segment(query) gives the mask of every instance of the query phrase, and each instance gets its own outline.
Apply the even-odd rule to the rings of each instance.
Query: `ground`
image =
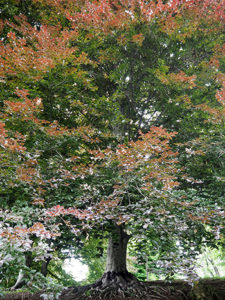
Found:
[[[84,287],[68,288],[64,290],[59,299],[60,300],[97,300],[101,299],[108,300],[120,300],[124,299],[129,300],[196,300],[225,300],[225,280],[219,279],[210,279],[206,280],[202,280],[199,282],[194,284],[193,286],[183,281],[174,281],[170,283],[163,281],[159,281],[145,282],[141,283],[141,286],[144,291],[142,295],[129,295],[129,291],[119,295],[111,296],[110,297],[100,291],[96,292],[91,296],[90,289],[91,285]],[[23,293],[11,293],[4,297],[5,298],[0,298],[0,300],[44,300],[40,296],[41,292],[32,295],[28,293]]]

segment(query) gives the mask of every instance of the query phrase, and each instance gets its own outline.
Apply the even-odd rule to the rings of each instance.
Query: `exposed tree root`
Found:
[[[224,300],[225,290],[225,280],[220,279],[202,280],[197,283],[193,286],[189,285],[188,283],[181,280],[174,281],[170,283],[164,281],[140,282],[128,273],[118,274],[105,274],[99,281],[94,284],[76,288],[72,287],[64,290],[59,299],[60,300],[124,300],[122,299],[131,300],[195,300],[199,299],[204,300]],[[0,300],[44,300],[40,295],[45,291],[41,291],[35,294],[25,293],[20,292],[18,293],[14,292],[7,295],[4,298],[0,297]],[[125,285],[123,279],[127,282]],[[122,275],[123,280],[120,280]],[[105,285],[107,281],[108,285]]]
[[[169,287],[151,286],[147,283],[141,282],[136,279],[133,275],[128,272],[108,272],[101,276],[103,277],[94,284],[81,287],[71,288],[64,291],[61,295],[59,299],[62,300],[76,300],[80,299],[84,300],[88,299],[95,300],[120,300],[124,299],[135,300],[159,300],[169,300],[167,299],[176,300],[184,300],[188,299],[179,291],[173,292]]]

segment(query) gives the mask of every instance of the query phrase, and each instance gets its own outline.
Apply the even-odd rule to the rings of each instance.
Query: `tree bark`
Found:
[[[120,226],[116,225],[114,231],[109,239],[108,247],[107,251],[107,255],[106,272],[117,272],[115,273],[122,272],[127,272],[126,260],[127,250],[127,245],[130,237],[124,230],[123,226],[121,224]]]
[[[107,257],[106,268],[105,272],[100,280],[95,284],[102,288],[110,286],[116,288],[120,288],[124,289],[130,284],[137,281],[134,275],[133,275],[127,271],[127,266],[126,262],[127,256],[127,247],[130,236],[124,231],[124,225],[115,225],[114,229],[109,240],[107,252]]]
[[[41,271],[41,272],[46,278],[48,271],[48,266],[51,260],[51,258],[49,257],[44,259],[46,260],[42,262]]]

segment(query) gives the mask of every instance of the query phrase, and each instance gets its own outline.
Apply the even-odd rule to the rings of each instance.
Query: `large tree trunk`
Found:
[[[124,225],[115,225],[114,229],[109,239],[107,254],[106,270],[99,282],[102,287],[111,286],[119,286],[120,288],[124,288],[133,281],[137,281],[133,275],[127,271],[127,245],[130,237],[124,230]]]
[[[130,237],[124,230],[122,225],[120,226],[116,225],[115,227],[115,231],[114,231],[109,239],[107,254],[106,272],[126,272],[127,270],[126,263],[127,245]]]
[[[138,281],[134,275],[128,272],[126,263],[127,249],[128,242],[130,237],[124,230],[124,225],[114,225],[111,236],[110,236],[108,245],[107,254],[107,259],[105,272],[101,278],[96,282],[92,284],[85,286],[80,287],[76,287],[72,290],[69,289],[62,293],[62,298],[59,299],[68,300],[82,299],[80,298],[75,298],[82,294],[83,300],[87,291],[93,298],[90,299],[121,299],[125,297],[125,295],[132,295],[134,294],[140,296],[138,299],[140,299],[146,291],[145,287],[142,283]]]

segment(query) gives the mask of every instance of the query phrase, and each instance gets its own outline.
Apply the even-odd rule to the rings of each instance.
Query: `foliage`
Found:
[[[66,249],[84,257],[92,264],[91,260],[97,253],[90,254],[90,247],[108,237],[114,224],[123,225],[132,236],[131,251],[142,264],[144,255],[149,257],[152,272],[171,275],[178,271],[187,275],[193,272],[192,264],[204,244],[215,245],[224,232],[223,216],[224,159],[224,29],[223,0],[186,1],[131,1],[123,0],[75,1],[29,0],[29,5],[24,6],[24,1],[7,1],[2,6],[3,17],[0,21],[0,63],[2,67],[0,74],[1,97],[0,108],[0,159],[1,178],[0,185],[1,207],[0,223],[2,278],[3,288],[9,288],[14,284],[21,269],[26,282],[45,282],[44,266],[58,257],[64,259]],[[60,278],[63,271],[56,271],[58,266],[50,263],[48,268]],[[25,260],[28,253],[31,258],[31,264]],[[98,275],[91,273],[92,280]]]

